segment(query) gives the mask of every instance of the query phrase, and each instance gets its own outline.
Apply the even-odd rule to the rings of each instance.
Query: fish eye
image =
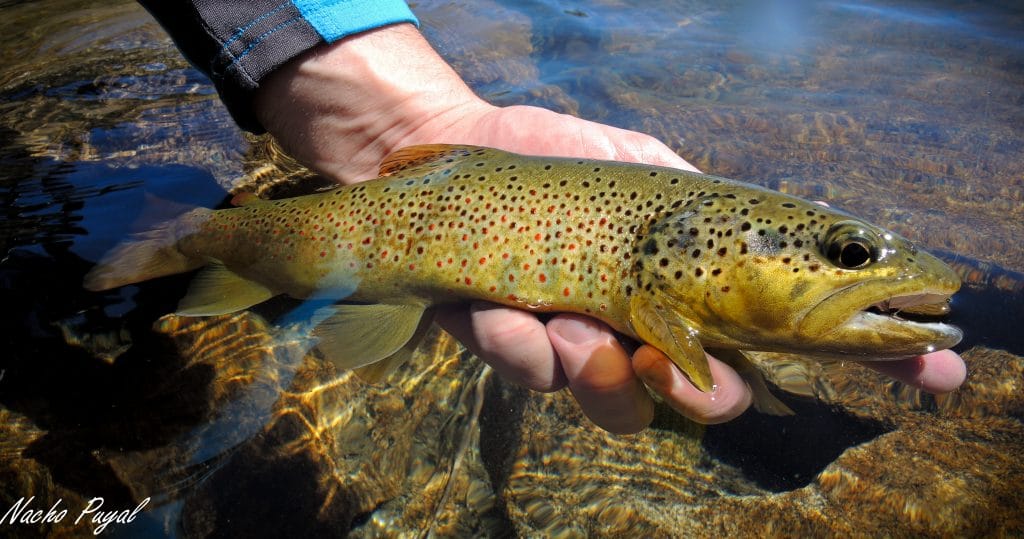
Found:
[[[845,269],[860,269],[866,267],[878,259],[879,242],[876,236],[862,225],[855,222],[845,221],[833,225],[826,236],[824,253],[829,260],[838,266]]]

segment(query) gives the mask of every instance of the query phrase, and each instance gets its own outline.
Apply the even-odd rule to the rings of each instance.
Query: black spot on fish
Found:
[[[658,254],[659,250],[656,242],[654,239],[650,239],[643,245],[644,254],[650,255],[654,255]]]

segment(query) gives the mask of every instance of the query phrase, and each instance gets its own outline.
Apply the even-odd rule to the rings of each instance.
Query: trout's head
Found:
[[[638,292],[660,295],[674,312],[693,326],[706,346],[759,350],[796,351],[831,357],[853,357],[866,360],[907,357],[953,346],[963,337],[959,329],[942,323],[904,320],[899,311],[922,311],[946,303],[961,283],[950,267],[898,235],[833,209],[769,191],[727,187],[721,192],[689,203],[652,223],[636,247]]]

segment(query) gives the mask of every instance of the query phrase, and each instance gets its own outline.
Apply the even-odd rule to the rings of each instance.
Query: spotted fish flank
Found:
[[[378,375],[403,359],[431,321],[432,306],[483,299],[527,310],[583,313],[600,318],[617,330],[659,348],[704,391],[713,386],[704,349],[808,352],[822,357],[901,358],[956,344],[961,332],[945,324],[911,322],[889,315],[894,305],[905,312],[945,301],[960,285],[952,269],[901,237],[836,210],[745,183],[668,168],[580,159],[530,157],[479,147],[432,145],[407,148],[389,157],[381,167],[382,178],[318,194],[276,201],[248,200],[243,207],[214,211],[201,208],[114,250],[86,277],[86,288],[100,290],[205,266],[179,307],[180,314],[201,315],[238,311],[277,295],[343,301],[315,330],[324,353],[342,368],[374,366]]]

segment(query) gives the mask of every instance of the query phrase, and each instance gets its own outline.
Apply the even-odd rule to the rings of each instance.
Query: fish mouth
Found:
[[[947,315],[950,311],[950,301],[953,294],[947,293],[934,293],[924,292],[922,293],[910,294],[886,298],[873,304],[866,310],[880,314],[896,317],[903,315],[909,315],[913,317],[938,317]]]
[[[837,356],[854,356],[859,360],[887,360],[905,358],[949,348],[959,343],[963,336],[961,329],[935,319],[948,313],[950,297],[959,289],[959,279],[934,282],[925,287],[913,279],[902,279],[894,281],[872,280],[845,287],[833,293],[810,312],[800,324],[805,335],[812,337],[817,351]],[[844,317],[834,315],[844,312],[849,313]]]

